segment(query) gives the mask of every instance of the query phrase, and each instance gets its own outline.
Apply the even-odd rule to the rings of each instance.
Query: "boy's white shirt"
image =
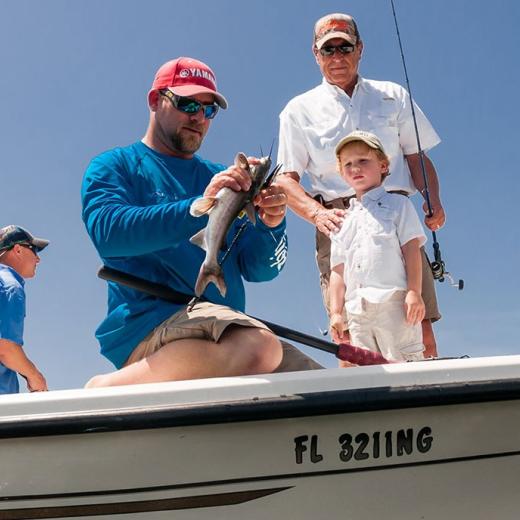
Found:
[[[426,238],[422,225],[413,205],[406,196],[386,192],[381,185],[366,193],[360,200],[352,199],[341,228],[339,232],[331,236],[331,268],[344,263],[344,280],[346,287],[345,297],[347,313],[362,314],[362,299],[375,303],[387,301],[397,290],[407,290],[406,272],[401,247],[414,238],[420,238],[420,245],[424,245]]]

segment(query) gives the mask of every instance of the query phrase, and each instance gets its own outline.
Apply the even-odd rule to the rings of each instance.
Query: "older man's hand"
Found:
[[[446,216],[443,207],[439,204],[431,206],[432,211],[432,215],[428,217],[428,207],[426,201],[423,205],[423,210],[426,215],[424,220],[427,227],[432,231],[436,231],[440,229],[444,225],[446,220]]]
[[[326,209],[324,208],[317,211],[314,217],[314,223],[317,229],[328,237],[337,232],[338,232],[341,227],[344,218],[346,214],[346,211],[341,209]]]

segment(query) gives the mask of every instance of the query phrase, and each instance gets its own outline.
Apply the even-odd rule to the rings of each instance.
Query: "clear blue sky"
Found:
[[[353,0],[349,2],[305,0],[202,0],[195,2],[128,0],[3,0],[0,33],[1,225],[16,223],[52,241],[42,258],[37,277],[27,282],[26,350],[44,372],[52,389],[79,387],[92,375],[112,368],[99,354],[93,331],[105,314],[106,284],[95,277],[100,263],[81,222],[79,192],[82,175],[90,159],[102,151],[141,139],[148,120],[146,94],[158,65],[181,54],[206,61],[216,72],[220,90],[229,99],[230,109],[219,113],[200,152],[203,157],[229,164],[237,151],[258,155],[261,145],[266,151],[278,132],[278,113],[290,98],[316,85],[322,79],[311,53],[311,30],[316,19],[330,12],[345,11],[356,17],[365,47],[361,70],[365,77],[405,83],[389,0]],[[518,62],[520,9],[518,1],[440,0],[395,0],[413,94],[444,141],[430,154],[439,172],[448,225],[437,235],[448,269],[467,283],[463,293],[438,282],[437,289],[443,318],[435,327],[440,353],[446,356],[511,354],[520,352],[517,330],[520,319],[518,265],[520,248],[517,215],[520,187],[517,155],[520,83]],[[313,228],[291,215],[289,219],[289,260],[283,273],[275,282],[247,286],[249,313],[315,335],[326,326],[314,263]],[[327,366],[336,366],[334,357],[308,348],[307,352]]]

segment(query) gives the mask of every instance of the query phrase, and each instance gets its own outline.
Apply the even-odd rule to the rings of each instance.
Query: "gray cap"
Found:
[[[0,229],[0,251],[10,249],[16,244],[33,246],[39,252],[43,250],[49,244],[49,240],[34,237],[30,232],[20,226],[14,225],[10,225]]]

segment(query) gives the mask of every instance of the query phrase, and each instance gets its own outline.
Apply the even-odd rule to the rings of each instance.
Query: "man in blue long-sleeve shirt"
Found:
[[[208,217],[194,218],[188,210],[196,198],[214,196],[224,186],[237,191],[249,189],[251,180],[244,168],[211,163],[195,155],[218,109],[228,107],[225,98],[217,91],[214,73],[204,63],[188,58],[179,58],[166,63],[158,70],[148,97],[150,116],[148,128],[142,140],[127,147],[110,150],[93,159],[86,172],[82,186],[83,218],[89,234],[105,265],[169,286],[182,293],[191,294],[205,251],[189,242],[190,237],[206,225]],[[263,324],[244,315],[245,301],[243,279],[258,282],[274,279],[284,265],[287,247],[285,225],[286,196],[281,188],[272,185],[257,196],[258,217],[256,227],[249,223],[222,266],[228,290],[224,298],[211,283],[204,293],[205,302],[200,302],[189,312],[184,305],[161,301],[137,291],[109,282],[108,315],[96,331],[102,353],[118,368],[115,372],[96,376],[87,383],[87,387],[106,386],[271,372],[280,364],[282,353],[280,342]],[[227,238],[233,238],[239,223],[235,222]]]

